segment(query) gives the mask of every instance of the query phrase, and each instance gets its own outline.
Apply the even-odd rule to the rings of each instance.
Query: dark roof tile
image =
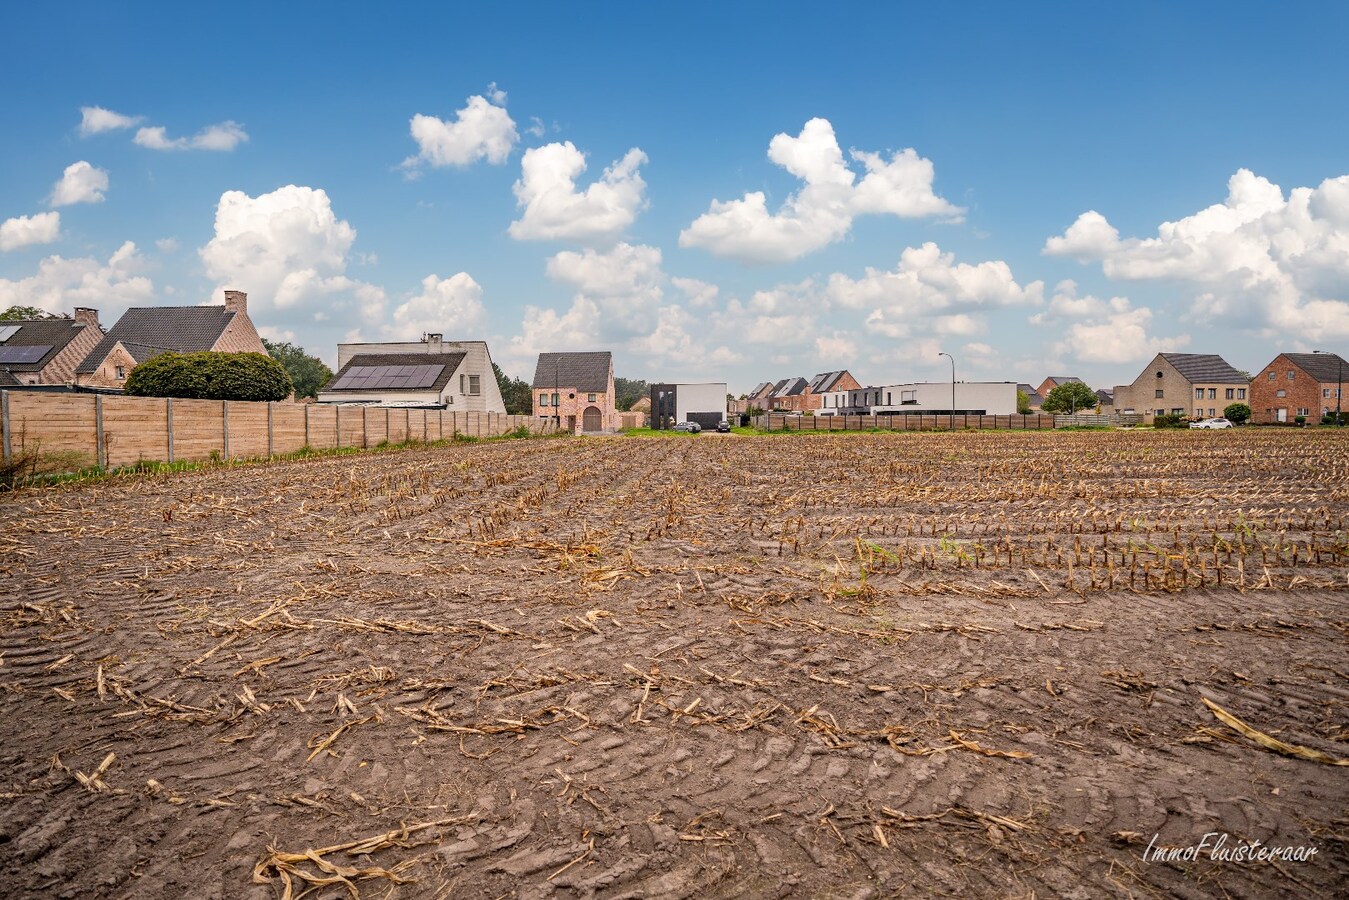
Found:
[[[1214,354],[1196,354],[1162,353],[1162,358],[1172,365],[1182,376],[1192,383],[1247,383],[1249,379],[1227,363],[1221,356]]]
[[[1337,383],[1340,378],[1349,375],[1349,364],[1335,353],[1284,353],[1283,355],[1309,375],[1319,383]]]
[[[5,364],[5,368],[14,371],[36,372],[52,361],[86,326],[71,319],[54,318],[34,320],[0,321],[0,326],[18,326],[18,330],[0,345],[5,347],[46,346],[51,348],[39,360],[28,363],[15,363]]]
[[[612,357],[610,351],[591,351],[587,352],[552,352],[540,354],[532,384],[533,388],[573,388],[579,391],[600,393],[608,391]]]
[[[133,343],[150,357],[160,352],[195,352],[211,350],[236,313],[223,306],[190,306],[186,307],[149,307],[128,309],[103,339],[76,369],[77,373],[94,373],[118,342],[122,342],[139,362],[143,362],[132,348]]]

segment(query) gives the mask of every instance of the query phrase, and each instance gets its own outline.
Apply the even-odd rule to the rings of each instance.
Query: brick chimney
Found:
[[[95,328],[101,330],[97,309],[77,307],[74,310],[74,321],[78,324]]]
[[[441,333],[428,333],[425,338],[428,348],[428,352],[440,352],[442,348],[443,336]]]
[[[229,311],[245,314],[247,313],[247,296],[246,292],[228,289],[224,291],[225,303],[225,308]]]

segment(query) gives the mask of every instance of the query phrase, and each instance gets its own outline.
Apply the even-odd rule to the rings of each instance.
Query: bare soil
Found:
[[[276,898],[317,886],[314,896],[467,897],[1269,896],[1334,897],[1349,891],[1349,768],[1269,750],[1218,720],[1204,697],[1260,732],[1339,760],[1349,756],[1349,438],[1324,431],[1249,430],[1205,433],[935,434],[500,441],[29,489],[0,499],[0,896]],[[1146,847],[1195,845],[1206,833],[1318,850],[1308,862],[1149,861]]]

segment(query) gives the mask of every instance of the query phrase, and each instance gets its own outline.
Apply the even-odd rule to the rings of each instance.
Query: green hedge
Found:
[[[258,353],[233,353],[201,352],[184,354],[169,352],[156,356],[134,368],[125,382],[125,394],[136,396],[253,401],[277,401],[286,399],[293,390],[291,378],[282,364],[266,355]]]

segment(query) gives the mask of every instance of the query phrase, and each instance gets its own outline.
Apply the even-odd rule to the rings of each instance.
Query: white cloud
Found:
[[[1056,358],[1071,358],[1079,362],[1121,364],[1142,361],[1160,352],[1171,352],[1187,347],[1190,341],[1188,334],[1157,338],[1150,333],[1154,312],[1146,307],[1135,307],[1127,297],[1118,296],[1105,300],[1089,295],[1078,297],[1076,284],[1069,280],[1059,284],[1046,309],[1029,319],[1031,323],[1056,330],[1061,336],[1050,350]]]
[[[172,253],[177,251],[179,247],[179,243],[175,238],[162,238],[155,241],[156,248],[162,253],[167,254]]]
[[[81,136],[88,136],[114,130],[129,128],[139,123],[143,117],[126,116],[98,106],[87,106],[81,108],[82,118],[80,129]]]
[[[1121,238],[1104,217],[1094,211],[1085,213],[1060,237],[1048,238],[1043,252],[1101,262],[1104,273],[1113,280],[1164,281],[1188,286],[1192,291],[1193,317],[1200,322],[1224,319],[1285,340],[1349,336],[1349,175],[1325,180],[1317,188],[1295,187],[1286,198],[1279,187],[1243,168],[1229,179],[1227,200],[1174,222],[1162,222],[1155,238]]]
[[[820,336],[815,339],[815,351],[818,358],[826,363],[836,362],[842,364],[850,363],[857,358],[858,348],[855,339],[844,332],[835,332],[827,336]]]
[[[715,305],[720,289],[715,285],[697,279],[681,277],[673,277],[670,282],[678,289],[685,294],[691,307],[697,309],[708,309]]]
[[[250,139],[240,124],[231,121],[221,123],[209,126],[190,138],[168,138],[165,127],[159,126],[139,128],[133,142],[146,148],[164,151],[191,150],[231,151],[239,144]]]
[[[645,204],[645,183],[637,170],[648,158],[639,148],[631,148],[622,159],[605,169],[601,178],[583,191],[576,190],[575,179],[587,169],[584,156],[571,142],[550,144],[527,151],[522,160],[522,176],[513,186],[518,205],[525,208],[521,218],[510,225],[509,232],[515,239],[572,240],[584,243],[607,243],[616,239],[634,220]]]
[[[486,315],[482,300],[483,291],[480,285],[464,271],[445,279],[432,274],[423,279],[421,293],[396,307],[393,312],[393,325],[385,329],[387,336],[395,340],[418,340],[426,332],[442,333],[450,340],[471,339],[480,334],[486,323]]]
[[[953,254],[943,253],[937,245],[929,242],[917,248],[905,248],[895,271],[882,271],[868,267],[863,278],[855,279],[836,273],[829,278],[826,295],[830,301],[846,309],[869,309],[866,326],[887,337],[898,338],[910,336],[916,323],[925,331],[936,325],[948,334],[973,334],[982,330],[982,324],[968,313],[1020,305],[1038,305],[1043,299],[1043,283],[1037,280],[1024,285],[1017,283],[1007,263],[1000,260],[982,262],[977,264],[955,263]]]
[[[934,166],[910,148],[893,154],[888,162],[878,153],[851,151],[852,159],[862,163],[867,172],[860,184],[844,160],[831,123],[821,117],[809,120],[797,137],[779,133],[770,142],[768,158],[803,181],[805,186],[786,199],[778,213],[769,213],[764,192],[747,192],[741,200],[712,201],[708,210],[680,233],[679,246],[703,248],[717,255],[749,262],[766,263],[791,261],[845,237],[858,214],[888,214],[908,218],[935,216],[958,222],[964,211],[933,193]]]
[[[99,308],[101,320],[107,323],[114,321],[128,306],[149,304],[154,298],[154,287],[150,279],[140,274],[143,263],[134,243],[126,242],[103,263],[93,258],[68,259],[58,256],[50,256],[41,261],[35,274],[27,278],[12,281],[0,278],[0,309],[15,305],[32,305],[53,313],[68,313],[76,306]]]
[[[32,245],[52,243],[60,238],[60,212],[36,213],[32,216],[20,216],[8,219],[0,223],[0,253]]]
[[[80,203],[97,203],[105,200],[103,192],[107,190],[109,185],[109,176],[107,171],[96,167],[85,161],[78,161],[65,168],[62,179],[55,184],[50,199],[51,206],[62,206]]]
[[[319,314],[334,305],[346,314],[356,313],[368,320],[378,320],[383,314],[385,298],[381,288],[345,277],[348,255],[357,235],[355,229],[335,215],[328,195],[321,189],[289,185],[254,198],[238,190],[222,193],[216,212],[214,238],[198,251],[207,273],[221,287],[232,287],[250,292],[250,314]]]
[[[410,134],[419,146],[419,153],[402,162],[402,168],[413,174],[423,162],[434,167],[449,166],[465,167],[481,159],[493,164],[504,164],[518,139],[516,125],[505,109],[506,95],[493,86],[489,89],[490,99],[479,95],[470,96],[465,107],[457,111],[454,120],[443,120],[433,116],[417,114],[410,120]]]

